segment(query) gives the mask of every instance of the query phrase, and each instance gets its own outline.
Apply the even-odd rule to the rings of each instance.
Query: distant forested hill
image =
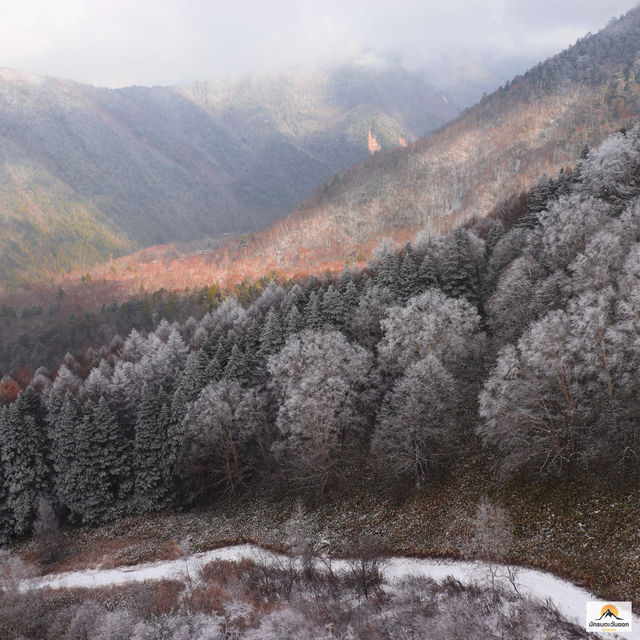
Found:
[[[255,265],[296,273],[318,264],[340,264],[375,244],[376,239],[385,236],[404,240],[408,231],[427,227],[435,236],[471,218],[485,216],[499,202],[512,194],[532,187],[543,173],[553,175],[575,164],[575,158],[587,147],[597,145],[613,131],[630,126],[640,114],[640,9],[634,9],[595,35],[587,35],[570,48],[540,64],[481,101],[448,125],[406,147],[382,152],[333,176],[286,217],[251,238],[251,242],[227,247],[213,258],[220,275],[229,276],[255,271]]]
[[[199,83],[182,87],[133,87],[110,90],[0,68],[0,287],[21,284],[72,269],[84,269],[142,246],[260,228],[282,215],[332,173],[367,156],[371,139],[382,148],[392,148],[432,130],[457,115],[444,96],[419,77],[398,67],[353,65],[315,73],[283,75],[226,82]]]

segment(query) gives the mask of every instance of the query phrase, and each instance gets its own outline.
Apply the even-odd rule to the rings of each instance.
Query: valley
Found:
[[[320,640],[586,639],[594,636],[584,617],[587,602],[613,625],[640,605],[638,425],[640,411],[640,7],[634,8],[461,110],[478,83],[459,84],[455,66],[439,86],[391,45],[349,57],[346,63],[162,85],[106,88],[0,68],[0,444],[0,637],[10,640]],[[534,25],[536,13],[513,6],[518,23]],[[493,70],[516,59],[507,46]]]

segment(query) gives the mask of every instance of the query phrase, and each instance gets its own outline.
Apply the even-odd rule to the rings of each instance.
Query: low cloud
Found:
[[[388,57],[416,69],[444,57],[520,58],[535,61],[561,50],[587,32],[601,29],[612,16],[620,15],[634,5],[628,0],[564,0],[560,4],[555,0],[480,0],[471,4],[466,0],[346,0],[292,0],[217,2],[206,0],[137,0],[83,0],[27,0],[21,3],[0,0],[0,65],[114,87],[129,84],[174,84],[208,77],[277,71],[336,63],[366,54]]]

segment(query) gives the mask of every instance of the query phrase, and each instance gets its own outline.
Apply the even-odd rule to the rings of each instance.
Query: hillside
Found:
[[[640,33],[640,10],[636,9],[595,35],[589,35],[564,52],[535,67],[483,101],[440,130],[404,148],[379,152],[368,160],[338,173],[286,217],[263,231],[239,234],[193,245],[175,244],[151,247],[105,263],[89,271],[80,268],[46,286],[42,284],[3,295],[1,302],[18,310],[38,305],[45,309],[59,304],[59,288],[65,292],[64,305],[70,310],[92,309],[145,292],[160,290],[182,291],[217,283],[228,288],[248,277],[256,279],[273,270],[287,277],[341,269],[345,263],[363,263],[382,237],[389,236],[404,244],[420,228],[433,237],[463,221],[486,215],[497,203],[534,185],[544,172],[552,176],[565,167],[574,167],[585,145],[595,146],[608,132],[628,125],[640,112],[640,90],[637,80]],[[233,104],[238,113],[255,113],[257,103],[250,96],[260,95],[266,111],[279,114],[278,128],[292,123],[291,113],[308,113],[297,121],[311,139],[319,126],[301,97],[309,90],[310,77],[296,76],[279,84],[254,79],[236,83],[206,83],[182,87],[181,91],[214,117],[225,120],[227,128],[237,127],[230,115]],[[275,106],[284,102],[281,96],[294,85],[298,88],[287,93],[292,101],[287,110],[278,111]],[[379,91],[376,99],[388,109],[391,100]],[[348,109],[353,103],[345,102],[341,108]],[[368,68],[367,74],[382,73]],[[386,140],[376,129],[380,141]]]
[[[50,561],[86,562],[93,556],[119,565],[162,556],[187,534],[201,549],[250,538],[273,547],[287,539],[278,528],[298,497],[305,499],[319,527],[314,538],[338,551],[349,543],[342,533],[359,526],[383,547],[401,553],[465,556],[473,543],[480,515],[495,526],[489,545],[509,561],[546,568],[584,584],[605,597],[637,602],[640,591],[637,549],[638,441],[640,258],[640,124],[625,133],[614,134],[580,160],[576,172],[534,190],[524,208],[517,203],[494,214],[491,226],[480,224],[380,255],[365,269],[347,269],[338,276],[268,284],[251,295],[215,301],[205,316],[172,323],[162,319],[151,332],[131,330],[127,337],[107,336],[102,346],[66,356],[55,372],[40,368],[31,377],[1,380],[0,444],[0,536],[25,544],[24,535],[35,529],[36,540],[54,541]],[[68,525],[65,544],[56,533],[56,514]],[[95,537],[95,526],[114,522]]]
[[[15,286],[76,269],[83,270],[116,255],[151,245],[260,228],[282,215],[331,174],[369,154],[369,131],[381,148],[390,148],[428,132],[456,115],[456,109],[420,77],[395,66],[354,65],[314,73],[196,84],[182,87],[134,87],[112,90],[0,69],[0,218],[4,224],[0,239],[0,287]]]
[[[315,265],[343,263],[356,258],[361,249],[371,247],[377,239],[386,236],[403,240],[408,233],[424,227],[436,235],[472,218],[484,216],[502,200],[534,185],[544,173],[552,176],[572,165],[585,146],[595,146],[614,130],[629,126],[640,113],[640,9],[634,9],[595,35],[586,36],[564,52],[544,62],[481,101],[450,124],[406,147],[382,152],[333,176],[290,214],[244,243],[232,243],[206,260],[215,264],[220,278],[256,273],[256,269],[275,269],[292,273],[304,271]]]
[[[591,589],[596,596],[637,603],[640,597],[638,437],[640,276],[640,126],[612,135],[577,161],[576,171],[542,182],[524,199],[516,197],[487,218],[434,239],[424,235],[397,251],[380,252],[364,267],[293,282],[266,281],[223,300],[212,286],[209,310],[197,319],[156,322],[150,332],[136,321],[127,336],[105,335],[104,343],[66,356],[54,372],[41,367],[0,382],[0,542],[51,569],[124,566],[151,560],[186,558],[192,551],[252,540],[276,550],[288,546],[308,562],[316,543],[329,552],[354,551],[360,568],[390,553],[484,559],[495,568],[505,562],[553,571]],[[151,600],[122,598],[122,590],[111,591],[113,607],[132,629],[127,603],[149,603],[149,616],[192,602],[191,618],[205,606],[220,612],[220,592],[214,584],[196,600],[189,581],[185,592],[164,590]],[[96,618],[70,609],[55,618],[55,631],[48,636],[16,614],[32,606],[0,592],[0,627],[12,629],[12,637],[59,638],[63,624]],[[23,560],[4,551],[7,582]],[[39,622],[62,605],[49,601],[31,621]],[[245,584],[259,584],[269,573],[249,572]],[[301,593],[284,567],[289,593]],[[516,629],[511,638],[539,637]],[[166,300],[175,312],[179,296]]]
[[[408,145],[380,151],[367,159],[337,173],[288,214],[265,229],[235,237],[217,249],[191,252],[164,246],[116,260],[91,271],[92,286],[84,285],[84,272],[76,272],[56,282],[54,292],[59,284],[79,301],[121,299],[142,290],[182,290],[216,281],[229,287],[247,277],[259,277],[271,270],[290,276],[340,269],[346,264],[361,262],[385,236],[403,243],[420,230],[435,237],[464,222],[484,216],[514,194],[531,189],[544,175],[555,176],[562,170],[574,168],[579,155],[616,130],[629,127],[640,114],[640,9],[634,9],[595,35],[587,35],[570,48],[540,64],[487,97],[442,128]],[[246,86],[213,90],[211,85],[195,85],[182,90],[210,112],[223,111],[227,102],[243,103]],[[32,296],[48,295],[42,290],[32,290]],[[210,94],[226,96],[216,103]],[[15,295],[9,304],[20,304]]]

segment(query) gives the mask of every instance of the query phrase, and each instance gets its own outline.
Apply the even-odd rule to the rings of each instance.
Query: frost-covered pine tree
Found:
[[[349,284],[354,282],[352,269],[345,268],[341,273],[338,279],[337,288],[340,292],[340,293],[344,294]]]
[[[398,260],[395,254],[391,252],[385,255],[378,267],[375,282],[379,287],[384,287],[393,293],[393,295],[398,296],[400,292],[399,281],[399,275]]]
[[[207,382],[216,381],[221,379],[233,346],[235,342],[235,334],[230,331],[225,334],[220,336],[218,340],[214,356],[210,360],[205,370],[205,378]]]
[[[519,227],[531,230],[535,228],[539,223],[539,214],[551,205],[554,194],[553,183],[545,173],[532,191],[529,197],[525,214],[518,223]]]
[[[133,466],[135,474],[134,497],[135,508],[144,511],[151,511],[165,505],[168,493],[166,481],[168,474],[165,468],[167,461],[165,457],[168,424],[166,423],[168,399],[164,392],[159,393],[151,387],[144,385],[141,403],[137,415],[133,453]]]
[[[413,252],[410,243],[406,245],[401,265],[399,276],[399,287],[401,300],[405,301],[419,293],[421,289],[420,285],[418,269],[413,258]]]
[[[289,309],[293,306],[297,307],[299,311],[302,311],[307,301],[305,294],[302,288],[299,284],[295,284],[288,293],[287,297],[286,308]]]
[[[358,308],[359,300],[359,294],[356,285],[351,278],[341,293],[344,313],[343,332],[350,338],[354,338],[354,317]]]
[[[88,403],[87,414],[78,429],[77,450],[79,467],[78,480],[78,489],[80,514],[84,522],[94,523],[122,515],[126,510],[126,505],[133,487],[133,470],[129,443],[123,434],[117,420],[103,397],[96,404]]]
[[[424,291],[430,288],[439,286],[438,277],[433,258],[430,253],[427,252],[424,256],[420,265],[418,273],[418,281],[421,291]]]
[[[304,315],[305,328],[310,329],[321,329],[324,323],[324,321],[322,313],[321,302],[316,291],[315,290],[310,293],[307,305],[305,306]]]
[[[249,367],[245,354],[238,344],[234,344],[232,351],[223,374],[223,379],[228,380],[234,380],[242,384],[246,383],[249,378]]]
[[[8,407],[4,409],[0,415],[0,450],[7,490],[7,499],[6,504],[12,514],[14,532],[20,535],[30,529],[33,520],[36,497],[47,490],[48,476],[46,461],[48,456],[47,447],[47,431],[39,396],[32,388],[28,388]]]
[[[166,390],[170,392],[175,388],[176,379],[184,367],[188,356],[188,347],[184,342],[180,333],[175,328],[169,332],[166,343],[162,343],[151,353],[151,368],[155,380],[150,380],[146,377],[145,381],[149,383],[155,382],[158,387],[162,387]]]
[[[78,376],[65,365],[63,363],[58,370],[51,390],[56,393],[60,398],[64,398],[67,391],[71,391],[74,394],[78,392],[82,382]]]
[[[134,327],[124,342],[121,352],[121,358],[126,361],[131,362],[138,362],[147,352],[147,347],[145,339]]]
[[[207,356],[202,348],[189,354],[184,368],[178,378],[176,388],[173,394],[171,404],[172,416],[179,424],[185,415],[188,403],[194,400],[206,383],[206,370],[208,362]]]
[[[0,544],[4,545],[8,542],[14,531],[14,524],[13,515],[8,503],[8,488],[7,481],[5,477],[4,468],[1,458],[0,459]],[[0,422],[2,419],[2,415],[0,411]]]
[[[487,259],[490,256],[494,248],[497,244],[502,238],[505,234],[505,230],[503,222],[499,219],[494,222],[494,223],[489,231],[486,241],[485,250],[485,255]]]
[[[284,342],[284,338],[283,331],[278,313],[270,309],[267,314],[260,337],[260,348],[259,352],[262,357],[266,358],[275,353],[280,349]]]
[[[304,328],[304,317],[295,304],[292,304],[285,318],[285,338],[286,338],[300,331]]]
[[[109,379],[105,376],[100,368],[98,367],[92,369],[84,382],[83,382],[80,393],[81,397],[88,398],[95,401],[99,400],[100,396],[108,396],[111,384]]]
[[[83,418],[81,410],[76,399],[71,393],[67,392],[63,405],[57,415],[51,432],[52,440],[52,454],[54,474],[54,494],[59,503],[74,513],[79,513],[78,502],[81,497],[79,493],[79,475],[83,466],[79,454],[77,444],[79,435],[78,431]]]
[[[217,354],[214,355],[207,363],[204,374],[206,384],[207,383],[217,381],[221,379],[224,372],[224,368],[218,359]],[[225,365],[226,367],[226,360]]]
[[[463,298],[476,305],[479,298],[479,283],[471,243],[467,232],[459,227],[453,234],[448,244],[441,275],[442,281],[442,287],[445,293],[451,297],[458,298]]]
[[[216,325],[209,334],[207,339],[204,344],[202,348],[204,352],[208,359],[213,358],[216,352],[218,345],[219,341],[223,334],[222,330]]]
[[[340,330],[344,324],[345,316],[345,311],[342,296],[339,291],[334,289],[333,285],[330,285],[325,292],[322,301],[322,314],[325,322]]]

